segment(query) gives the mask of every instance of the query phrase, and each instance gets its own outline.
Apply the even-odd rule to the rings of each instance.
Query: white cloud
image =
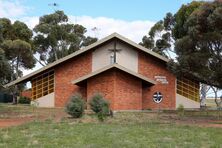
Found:
[[[35,16],[36,17],[32,16],[34,17],[23,17],[20,19],[19,20],[23,22],[31,29],[33,29],[35,26],[36,25],[39,23],[39,17]]]
[[[10,0],[0,0],[0,17],[3,17],[12,18],[24,15],[29,8],[27,7],[22,5],[19,0],[14,1]]]
[[[116,32],[136,42],[140,42],[143,36],[148,33],[149,29],[153,26],[155,22],[149,21],[148,20],[144,21],[142,20],[128,21],[116,19],[104,17],[99,17],[81,16],[69,16],[70,20],[70,22],[80,24],[87,28],[87,35],[94,36],[99,37],[97,38],[102,38],[114,32]],[[95,27],[99,28],[98,29],[98,31],[94,32],[91,29]]]
[[[146,20],[125,21],[125,20],[116,19],[104,17],[100,17],[82,16],[69,16],[69,22],[74,24],[77,23],[82,25],[87,28],[87,35],[95,37],[95,36],[100,39],[113,33],[116,32],[136,42],[140,42],[143,36],[148,33],[148,32],[155,22],[150,21]],[[34,27],[37,23],[38,25],[39,17],[24,17],[20,19],[20,20],[26,23],[29,27],[30,28],[34,28]],[[92,28],[93,28],[96,27],[98,31],[93,31]]]

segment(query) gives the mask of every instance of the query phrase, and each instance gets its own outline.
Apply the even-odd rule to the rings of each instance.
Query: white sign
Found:
[[[153,77],[157,80],[156,81],[161,83],[162,84],[168,84],[168,82],[166,78],[166,76],[155,76]]]

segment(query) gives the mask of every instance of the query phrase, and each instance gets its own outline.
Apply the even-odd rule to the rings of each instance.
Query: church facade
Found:
[[[46,107],[64,107],[72,95],[79,92],[84,98],[87,104],[95,93],[101,93],[110,103],[112,110],[135,110],[158,109],[176,109],[179,104],[183,104],[185,108],[199,108],[199,82],[191,81],[188,79],[182,78],[178,78],[167,69],[167,65],[168,59],[153,52],[116,33],[113,33],[97,42],[61,59],[50,64],[28,75],[14,81],[6,85],[7,87],[28,81],[31,81],[32,87],[32,100],[38,103],[39,106]]]

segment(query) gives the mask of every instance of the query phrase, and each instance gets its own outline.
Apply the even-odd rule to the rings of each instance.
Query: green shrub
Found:
[[[27,97],[23,96],[20,96],[18,102],[20,104],[30,104],[31,103],[31,99]]]
[[[184,116],[184,106],[182,104],[178,104],[180,105],[177,107],[177,112],[179,116]]]
[[[83,113],[84,113],[84,109],[85,105],[83,98],[80,94],[76,94],[74,95],[70,98],[70,99],[69,103],[66,105],[66,109],[65,111],[70,115],[75,118],[79,118],[82,117]]]
[[[110,112],[109,103],[106,99],[104,99],[102,95],[97,93],[98,94],[96,94],[91,98],[90,102],[90,106],[92,110],[96,113],[99,119],[99,120],[103,121],[105,117],[109,115]]]

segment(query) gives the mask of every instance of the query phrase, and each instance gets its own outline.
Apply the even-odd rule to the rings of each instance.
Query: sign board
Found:
[[[163,95],[159,92],[155,92],[153,96],[153,101],[156,103],[160,103],[163,99]]]
[[[156,81],[161,83],[162,84],[168,84],[168,82],[166,78],[166,76],[154,76],[154,77]]]

